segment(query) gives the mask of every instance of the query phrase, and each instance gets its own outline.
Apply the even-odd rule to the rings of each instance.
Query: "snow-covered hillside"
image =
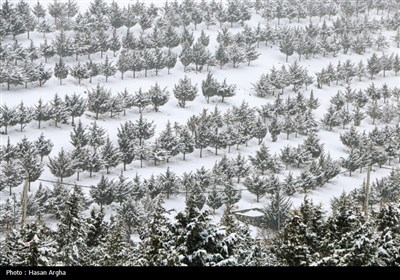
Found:
[[[10,204],[20,209],[24,178],[30,177],[28,220],[33,222],[39,215],[53,229],[59,228],[65,206],[61,200],[78,185],[89,202],[81,210],[87,218],[93,208],[104,208],[106,222],[121,216],[129,222],[129,231],[133,239],[139,241],[140,228],[146,224],[160,197],[171,221],[176,221],[176,214],[185,209],[187,200],[192,199],[205,210],[210,209],[212,221],[218,224],[227,210],[263,209],[271,218],[265,227],[270,230],[281,230],[285,218],[278,204],[287,201],[294,210],[304,202],[304,196],[321,205],[326,213],[332,214],[331,201],[345,192],[359,198],[356,208],[363,209],[363,189],[367,176],[367,166],[371,165],[371,209],[376,212],[386,203],[399,201],[398,186],[384,186],[393,196],[386,195],[377,181],[398,170],[400,160],[399,45],[400,39],[398,5],[395,1],[379,6],[353,2],[285,0],[267,1],[178,1],[167,4],[163,1],[145,1],[143,5],[133,1],[108,1],[96,0],[94,4],[87,1],[70,1],[78,10],[63,5],[59,12],[56,1],[27,2],[34,13],[25,11],[20,1],[4,1],[1,12],[4,24],[1,30],[1,103],[0,124],[1,136],[0,213],[10,215]],[[43,162],[37,151],[45,145],[32,143],[42,135],[52,143],[50,153],[43,152]],[[0,218],[0,229],[10,227],[22,216],[19,209],[8,220]],[[251,236],[260,238],[260,229],[251,225]],[[163,96],[162,89],[168,92],[168,102],[156,101]],[[42,112],[38,109],[39,99],[46,105]],[[44,17],[40,15],[39,5],[47,9]],[[20,24],[14,14],[20,6]],[[86,128],[86,135],[79,134],[79,128]],[[25,29],[30,25],[29,39]]]

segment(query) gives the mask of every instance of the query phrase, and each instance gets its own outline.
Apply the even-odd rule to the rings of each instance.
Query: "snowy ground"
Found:
[[[79,87],[76,80],[69,76],[60,87],[57,79],[53,77],[42,88],[32,87],[25,89],[23,87],[13,88],[8,92],[3,85],[0,96],[2,104],[16,105],[23,100],[26,105],[35,105],[40,98],[49,102],[56,92],[61,96],[75,92],[82,95],[89,89],[100,83],[111,89],[114,94],[127,88],[131,94],[141,88],[146,91],[156,82],[170,91],[171,97],[168,103],[157,112],[150,111],[143,114],[146,119],[154,121],[157,126],[156,135],[163,130],[167,121],[185,123],[190,116],[200,113],[204,107],[212,111],[216,105],[222,112],[234,105],[239,106],[244,99],[251,106],[259,106],[273,101],[273,98],[257,98],[251,85],[259,79],[261,74],[266,73],[274,66],[279,69],[282,64],[288,65],[298,59],[297,55],[290,56],[288,64],[285,61],[285,57],[276,46],[264,46],[262,42],[258,50],[262,55],[248,67],[245,63],[235,69],[230,65],[225,66],[222,70],[214,66],[211,71],[219,82],[226,78],[228,83],[236,83],[238,90],[236,96],[227,99],[226,103],[220,103],[216,97],[209,105],[199,92],[199,96],[185,108],[180,108],[172,94],[172,87],[186,74],[200,89],[202,80],[206,78],[206,72],[198,73],[193,70],[183,73],[183,66],[179,61],[169,76],[164,68],[157,78],[152,70],[146,78],[142,72],[134,80],[131,73],[127,73],[122,81],[118,73],[105,84],[105,77],[96,77],[91,85],[86,79]],[[229,155],[227,150],[221,150],[216,157],[212,148],[207,149],[200,159],[198,150],[187,156],[184,162],[179,154],[168,162],[157,166],[145,166],[141,169],[138,160],[129,165],[124,175],[131,178],[137,173],[143,178],[147,178],[151,175],[165,172],[168,166],[178,175],[204,166],[209,169],[225,154],[229,157],[235,157],[239,152],[245,155],[252,155],[260,148],[254,138],[247,147],[241,146],[238,152],[234,147]],[[12,143],[16,143],[25,136],[32,140],[37,138],[42,133],[54,142],[54,147],[50,156],[55,156],[63,146],[66,151],[72,151],[72,146],[69,142],[69,136],[72,129],[71,124],[65,124],[57,128],[50,122],[44,122],[42,129],[37,129],[37,122],[32,122],[21,133],[17,126],[10,128],[8,135],[0,135],[1,145],[5,144],[9,135]],[[344,191],[348,192],[360,186],[367,174],[356,171],[352,177],[345,173],[339,175],[324,187],[306,194],[316,202],[321,202],[328,212],[330,200]],[[310,74],[318,72],[330,62],[336,65],[337,61],[349,58],[356,63],[360,60],[366,61],[374,50],[369,50],[363,55],[351,54],[346,55],[339,53],[337,57],[328,56],[324,58],[320,55],[314,58],[301,60],[300,64],[308,69]],[[345,130],[336,128],[331,131],[321,129],[318,135],[321,141],[334,159],[347,156],[338,136]],[[307,98],[312,89],[322,105],[316,110],[316,119],[319,120],[329,106],[329,100],[339,89],[343,90],[345,85],[341,84],[317,89],[315,83],[306,90],[302,89]],[[107,116],[96,122],[107,131],[111,140],[117,142],[117,128],[126,121],[139,119],[139,115],[137,109],[130,109],[125,117],[119,116],[111,119]],[[277,142],[272,143],[269,133],[264,141],[272,153],[279,152],[281,148],[289,144],[293,146],[303,142],[305,137],[301,136],[297,138],[293,136],[286,140],[286,135],[281,134]],[[236,205],[237,209],[262,208],[269,199],[265,196],[257,204],[255,196],[246,191],[242,191],[242,200]],[[210,50],[215,51],[219,26],[212,25],[208,31],[204,24],[200,24],[194,32],[196,39],[203,28],[210,37]],[[88,173],[83,173],[79,182],[75,182],[75,176],[65,179],[65,182],[88,186],[96,184],[104,172],[95,173],[91,179]],[[169,199],[165,201],[166,209],[173,209],[177,212],[183,209],[185,205],[183,194]],[[390,87],[399,86],[399,78],[389,73],[385,79],[381,75],[373,81],[378,87],[385,83]],[[391,170],[375,168],[371,175],[372,180],[388,175]],[[351,86],[356,89],[367,87],[372,81],[354,79]],[[291,198],[294,206],[299,206],[305,194],[297,193]],[[359,129],[368,131],[374,128],[370,119],[366,118]],[[42,34],[32,31],[31,36],[37,46],[43,41]],[[115,179],[121,173],[122,165],[118,165],[108,176]],[[56,178],[46,169],[40,179],[56,181]],[[254,26],[262,19],[256,14],[247,24]],[[86,114],[81,119],[86,126],[94,120]],[[9,196],[6,188],[0,194],[0,202]],[[388,53],[398,52],[391,40],[391,47],[384,52]],[[77,1],[82,9],[86,9],[89,1]],[[18,35],[18,40],[27,44],[26,34]],[[54,67],[57,57],[49,59],[48,65]],[[241,30],[240,25],[236,25],[231,29],[232,33]],[[69,57],[66,61],[71,64],[75,63],[75,57]],[[126,31],[124,27],[117,30],[121,37]],[[295,94],[287,89],[283,98]],[[32,191],[36,190],[40,182],[33,182]],[[383,33],[389,38],[394,35],[392,31]],[[100,53],[92,56],[94,60],[100,60]],[[12,190],[21,194],[22,186]],[[223,209],[219,209],[216,214],[216,218],[222,214]],[[282,170],[279,175],[280,178],[289,171]],[[132,1],[117,1],[121,5]],[[161,5],[165,1],[151,1]],[[51,39],[53,34],[47,34],[47,40]],[[86,57],[80,57],[80,61],[86,62]],[[113,204],[106,209],[116,209]],[[180,53],[180,46],[173,51]],[[318,17],[312,19],[318,24]],[[308,23],[308,19],[299,23]],[[40,1],[44,4],[50,1]],[[292,170],[298,173],[298,168]]]

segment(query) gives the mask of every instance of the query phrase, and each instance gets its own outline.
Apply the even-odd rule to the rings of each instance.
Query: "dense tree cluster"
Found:
[[[357,90],[347,86],[344,91],[338,91],[337,94],[332,97],[330,101],[331,104],[321,120],[324,126],[330,130],[335,127],[342,126],[343,129],[352,122],[354,126],[360,126],[362,120],[368,116],[371,120],[372,124],[375,125],[377,120],[378,120],[385,124],[389,124],[399,118],[399,102],[396,97],[399,95],[399,91],[398,87],[390,88],[385,83],[378,89],[373,82],[364,90]]]
[[[316,79],[318,88],[322,88],[323,85],[327,85],[329,86],[335,82],[336,82],[336,86],[339,82],[343,82],[350,84],[351,80],[358,76],[358,81],[365,77],[372,79],[377,75],[382,72],[385,78],[387,71],[393,71],[394,75],[397,76],[400,70],[400,58],[399,54],[392,53],[391,55],[384,54],[380,57],[374,52],[367,61],[366,63],[361,60],[356,64],[349,59],[343,63],[340,61],[338,62],[336,67],[330,62],[327,67],[316,73]]]

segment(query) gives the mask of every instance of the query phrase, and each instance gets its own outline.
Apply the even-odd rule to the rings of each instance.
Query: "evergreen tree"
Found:
[[[0,176],[1,187],[0,188],[1,190],[4,189],[8,187],[9,189],[9,194],[11,197],[12,193],[12,188],[19,186],[22,182],[24,178],[20,175],[23,171],[16,161],[6,161],[4,162],[3,162],[0,169],[2,173]]]
[[[102,145],[100,152],[102,160],[106,169],[107,174],[109,174],[110,168],[113,168],[117,166],[120,162],[120,156],[119,151],[110,140],[108,136],[105,142],[103,147]]]
[[[81,212],[84,208],[83,203],[83,198],[79,191],[79,187],[75,187],[73,192],[65,198],[65,208],[62,213],[60,221],[58,224],[58,231],[57,240],[61,254],[61,262],[66,265],[83,265],[88,262],[88,251],[86,242],[87,238],[87,227],[83,217],[81,216]]]
[[[163,41],[165,46],[170,49],[174,48],[178,46],[180,42],[180,39],[178,34],[173,26],[174,25],[168,24],[165,28],[164,32],[163,33]]]
[[[120,205],[127,200],[130,196],[136,197],[140,194],[137,194],[133,193],[134,185],[134,183],[126,177],[123,176],[122,171],[117,181],[115,182],[114,191],[114,199],[115,201],[120,203]],[[140,179],[137,174],[136,179]]]
[[[2,261],[3,265],[8,263],[12,264],[28,266],[46,266],[55,265],[58,257],[57,246],[51,231],[43,222],[38,219],[36,221],[28,223],[18,230],[15,229],[10,232],[4,242],[4,248]]]
[[[62,183],[64,178],[67,178],[75,174],[74,165],[73,159],[72,158],[70,154],[65,152],[63,148],[61,150],[56,157],[53,158],[49,157],[49,161],[48,166],[52,174],[58,178],[59,178],[61,183]]]
[[[250,171],[250,167],[247,163],[247,161],[245,157],[239,153],[232,163],[233,166],[232,166],[234,173],[238,180],[237,181],[239,184],[241,178],[244,178],[248,175]]]
[[[119,150],[121,153],[121,160],[124,164],[124,171],[126,171],[126,165],[131,163],[135,157],[135,147],[136,142],[135,131],[133,123],[129,121],[122,124],[121,125],[119,129],[118,127],[118,131],[117,135],[118,139]]]
[[[41,158],[41,161],[43,161],[43,157],[46,156],[48,156],[51,152],[54,145],[53,144],[51,140],[52,139],[46,139],[44,138],[44,134],[42,133],[34,143],[37,151]]]
[[[44,18],[46,15],[46,10],[43,6],[38,0],[37,2],[34,6],[32,10],[33,14],[38,18]]]
[[[82,165],[83,169],[84,170],[89,172],[89,177],[92,178],[93,171],[94,172],[99,172],[103,167],[103,162],[101,159],[100,155],[97,154],[96,150],[92,151],[87,150],[82,161]]]
[[[251,61],[257,60],[258,58],[261,54],[256,51],[256,46],[257,45],[247,44],[244,49],[245,57],[248,63],[248,67],[250,65]]]
[[[220,44],[215,54],[215,58],[218,63],[220,67],[221,70],[223,66],[229,62],[229,58],[227,53],[226,46],[221,43]]]
[[[101,209],[103,209],[103,206],[111,204],[114,200],[114,192],[115,184],[113,180],[109,180],[102,175],[102,176],[97,186],[92,186],[90,193],[91,196],[96,203],[99,204]]]
[[[104,129],[97,125],[97,124],[96,120],[95,122],[91,123],[91,125],[88,129],[87,136],[88,145],[89,145],[96,151],[100,146],[104,145],[106,141],[105,136],[106,132],[105,129]]]
[[[277,140],[277,136],[280,134],[281,130],[281,125],[278,121],[277,118],[273,118],[271,123],[268,127],[268,129],[271,135],[272,141],[272,142],[276,142]]]
[[[232,206],[241,200],[241,191],[235,190],[235,189],[230,181],[226,182],[223,192],[223,201],[225,205],[229,205]]]
[[[155,111],[158,112],[160,107],[164,105],[168,102],[169,98],[169,94],[166,88],[162,89],[161,88],[158,84],[157,82],[155,85],[151,87],[148,93],[148,94],[150,98],[150,102],[152,105]]]
[[[54,70],[54,75],[59,79],[60,83],[61,86],[62,84],[62,80],[68,77],[69,71],[62,58],[60,58],[59,63],[56,63]]]
[[[257,150],[255,157],[249,156],[250,160],[253,165],[257,170],[261,171],[262,176],[266,170],[270,170],[274,172],[275,172],[276,168],[276,163],[271,155],[270,156],[269,148],[267,147],[263,144],[262,143],[258,152]]]
[[[194,150],[195,145],[193,136],[192,135],[188,128],[185,126],[179,133],[179,153],[180,151],[183,155],[183,160],[185,160],[186,154],[192,153]]]
[[[18,148],[11,144],[10,139],[8,136],[7,140],[7,144],[1,146],[0,153],[1,157],[2,155],[2,160],[9,162],[14,159],[17,158]]]
[[[279,188],[274,191],[273,195],[272,195],[270,203],[267,204],[263,210],[265,214],[265,226],[278,231],[279,232],[282,228],[286,220],[289,216],[290,211],[292,204],[289,198],[285,197],[281,189]]]
[[[120,50],[121,48],[121,43],[116,31],[114,28],[112,36],[108,42],[109,48],[113,53],[114,58],[116,56],[116,52]]]
[[[173,229],[175,234],[183,237],[177,240],[177,245],[178,253],[182,255],[183,251],[185,256],[182,260],[183,263],[189,266],[201,266],[218,265],[224,263],[234,263],[234,261],[231,257],[229,251],[231,244],[225,236],[225,234],[219,233],[219,228],[211,223],[208,216],[208,212],[201,213],[196,206],[193,200],[188,200],[186,210],[178,214],[176,218],[177,221]]]
[[[109,99],[111,98],[111,91],[104,88],[104,86],[100,86],[100,84],[98,84],[96,88],[93,89],[88,92],[88,98],[87,102],[88,110],[95,113],[95,117],[97,121],[99,115],[104,113],[108,111],[109,110],[108,105],[109,103]]]
[[[234,96],[236,93],[236,86],[234,85],[228,85],[226,81],[226,79],[224,79],[223,83],[218,86],[216,95],[221,97],[221,103],[222,101],[223,103],[225,98]]]
[[[371,77],[372,80],[376,74],[377,75],[381,70],[381,65],[378,57],[375,52],[373,54],[367,61],[367,70]]]
[[[206,63],[208,58],[207,51],[204,45],[199,41],[195,43],[192,49],[192,54],[191,52],[193,63],[194,63],[196,67],[196,71],[201,71],[203,67]]]
[[[220,191],[217,190],[215,186],[214,186],[212,190],[209,194],[207,198],[207,205],[212,209],[214,214],[215,214],[215,211],[220,208],[223,204],[223,196],[222,196]]]
[[[245,53],[242,47],[238,44],[235,42],[227,48],[227,55],[230,62],[232,62],[233,66],[233,68],[237,68],[239,65],[239,64],[244,62],[246,57],[245,58]]]
[[[160,174],[157,178],[158,183],[162,190],[162,192],[166,194],[166,198],[169,199],[170,196],[175,194],[177,193],[179,189],[180,181],[179,179],[174,172],[170,171],[169,166],[164,174]]]
[[[108,77],[115,75],[117,69],[116,68],[113,64],[111,60],[110,62],[107,55],[105,61],[100,67],[101,68],[101,72],[106,78],[106,82],[108,81]]]
[[[202,93],[203,95],[206,99],[207,103],[209,103],[211,97],[212,97],[216,95],[219,88],[219,84],[218,82],[213,76],[210,72],[208,72],[206,80],[202,81]]]
[[[78,64],[74,65],[70,68],[70,73],[77,81],[78,79],[78,85],[81,85],[81,80],[89,78],[89,72],[86,66],[86,64],[81,65],[79,61]]]
[[[161,148],[162,149],[168,152],[168,155],[172,157],[177,155],[180,151],[180,140],[177,136],[173,134],[171,126],[171,124],[168,120],[165,130],[160,133],[158,140],[158,142]],[[167,158],[167,163],[169,160],[169,158]]]
[[[73,130],[70,135],[71,140],[70,142],[75,148],[82,147],[86,146],[88,144],[88,140],[87,135],[86,128],[83,127],[81,120],[79,120],[77,125],[75,126],[74,126]]]
[[[33,112],[31,108],[24,105],[23,101],[21,101],[19,105],[16,108],[15,117],[18,125],[19,123],[20,125],[20,131],[22,132],[24,127],[31,122],[31,121],[33,117]]]
[[[182,79],[180,79],[177,85],[175,85],[173,92],[174,92],[174,96],[178,99],[178,103],[180,107],[185,108],[186,102],[189,101],[193,101],[197,95],[197,88],[194,84],[193,86],[191,80],[186,76]]]
[[[122,203],[120,207],[118,208],[117,212],[118,218],[122,220],[126,224],[129,234],[131,234],[135,231],[140,231],[144,223],[146,217],[144,211],[143,207],[141,203],[136,201],[133,201],[132,198],[128,198],[128,200]]]
[[[298,211],[294,212],[288,219],[279,240],[277,246],[279,247],[277,254],[278,259],[284,264],[296,266],[308,266],[319,260],[322,249],[323,238],[325,223],[322,207],[320,205],[316,205],[309,199],[305,198]]]
[[[170,74],[170,69],[174,68],[176,64],[177,60],[177,55],[174,53],[169,49],[165,56],[165,66],[166,66],[168,70],[168,74]]]
[[[74,92],[71,96],[67,95],[65,95],[65,106],[70,116],[72,117],[71,124],[74,125],[74,121],[76,117],[81,117],[84,113],[86,109],[87,105],[86,100],[75,93]]]
[[[338,126],[340,125],[341,121],[339,118],[339,115],[337,111],[336,112],[333,106],[329,106],[328,110],[326,114],[325,113],[323,119],[321,120],[324,125],[330,128],[328,129],[331,130],[332,130],[333,127]]]
[[[172,228],[171,223],[166,216],[167,212],[163,207],[161,198],[157,197],[155,201],[155,210],[151,214],[148,221],[145,225],[144,231],[140,235],[141,240],[138,261],[139,265],[150,266],[156,266],[177,265],[181,264],[177,255],[177,253],[174,253],[176,246],[171,229]]]
[[[41,175],[43,171],[43,165],[38,157],[38,152],[34,146],[31,142],[27,147],[23,149],[24,150],[19,149],[18,156],[19,160],[18,162],[20,166],[22,169],[23,178],[28,180],[29,184],[29,190],[30,188],[30,183],[36,181]]]
[[[4,134],[7,134],[8,132],[8,128],[18,124],[17,111],[17,109],[15,108],[9,107],[5,104],[3,104],[0,108],[0,127],[4,127]]]
[[[258,203],[260,198],[261,198],[266,194],[268,186],[267,182],[259,176],[254,174],[251,176],[246,178],[246,180],[244,182],[245,187],[253,194],[256,195],[257,203]]]
[[[286,56],[286,62],[288,62],[288,57],[294,54],[294,41],[292,35],[289,33],[288,33],[284,36],[283,40],[280,41],[280,45],[279,47],[281,52],[285,54]]]
[[[193,61],[193,51],[189,44],[185,44],[187,43],[183,44],[181,54],[180,52],[179,58],[181,62],[184,66],[184,71],[186,71],[187,66],[189,66]]]

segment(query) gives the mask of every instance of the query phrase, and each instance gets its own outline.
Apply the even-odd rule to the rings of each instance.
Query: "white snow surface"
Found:
[[[190,116],[199,114],[204,108],[212,111],[216,105],[223,112],[235,105],[239,106],[244,100],[252,107],[273,102],[273,97],[263,98],[256,97],[251,85],[257,82],[261,74],[266,73],[274,66],[279,69],[282,64],[288,65],[298,60],[297,55],[291,55],[287,64],[284,56],[277,47],[261,43],[257,50],[262,55],[249,66],[245,63],[234,69],[230,64],[221,69],[212,66],[211,71],[219,82],[226,78],[228,83],[237,85],[237,95],[221,103],[217,97],[208,104],[201,94],[201,81],[206,78],[207,72],[199,73],[193,70],[184,73],[183,66],[179,61],[169,75],[164,68],[157,77],[151,70],[146,78],[141,71],[134,80],[131,73],[126,73],[123,81],[118,73],[106,83],[103,76],[95,77],[91,85],[86,79],[79,86],[77,81],[69,75],[61,87],[54,75],[42,88],[29,86],[27,90],[22,86],[8,90],[3,84],[0,93],[0,104],[16,105],[22,101],[27,105],[35,105],[40,97],[44,101],[50,101],[57,92],[61,98],[66,94],[77,93],[86,97],[85,92],[99,83],[112,90],[113,95],[127,88],[130,93],[134,93],[140,88],[147,90],[157,82],[162,88],[167,87],[170,93],[170,101],[157,112],[149,109],[143,116],[157,125],[155,137],[164,129],[167,121],[185,123]],[[169,163],[164,163],[157,166],[145,164],[142,169],[138,160],[127,166],[127,171],[123,174],[131,179],[137,173],[143,178],[148,178],[152,174],[164,173],[168,167],[179,175],[185,172],[194,171],[204,165],[208,170],[225,154],[230,158],[235,157],[239,152],[244,155],[252,155],[260,148],[254,138],[248,143],[248,147],[240,146],[239,150],[232,148],[231,153],[222,149],[216,157],[213,148],[207,148],[203,153],[203,158],[199,158],[199,149],[187,156],[184,162],[181,155],[171,158]],[[67,151],[72,151],[73,147],[69,142],[72,129],[71,124],[62,124],[57,129],[51,121],[43,123],[42,128],[37,130],[37,123],[33,121],[21,133],[17,126],[10,128],[7,135],[0,135],[0,145],[5,145],[8,136],[14,144],[26,135],[32,142],[42,133],[53,141],[54,145],[51,156],[55,156],[62,147]],[[322,188],[310,192],[306,195],[317,203],[322,203],[326,211],[330,211],[330,200],[343,192],[349,192],[353,189],[359,187],[366,176],[365,171],[361,175],[357,170],[351,177],[346,173],[340,174]],[[366,61],[374,51],[381,55],[381,51],[369,49],[364,55],[358,55],[350,51],[346,56],[341,52],[335,57],[318,55],[314,58],[302,59],[299,63],[307,68],[310,75],[319,71],[331,61],[335,66],[338,61],[349,59],[356,63],[360,60]],[[193,102],[188,102],[187,108],[180,108],[172,93],[173,86],[186,74],[199,89],[199,94]],[[348,155],[339,139],[340,134],[349,129],[334,128],[332,132],[321,128],[318,136],[334,160]],[[329,106],[329,99],[340,90],[344,90],[345,83],[339,85],[325,86],[319,90],[314,83],[306,92],[304,88],[301,89],[308,98],[311,89],[322,104],[315,112],[316,121],[321,118]],[[138,109],[127,110],[127,115],[111,118],[106,114],[97,121],[98,125],[107,130],[111,140],[116,143],[118,126],[128,120],[136,121],[139,117]],[[264,142],[272,153],[277,153],[286,145],[296,146],[304,141],[304,136],[286,138],[284,134],[279,135],[277,142],[273,143],[268,132]],[[242,191],[242,200],[236,204],[236,209],[261,208],[269,201],[268,196],[263,197],[257,204],[255,196],[247,191]],[[213,25],[207,30],[205,24],[199,24],[195,32],[193,25],[189,26],[197,39],[202,29],[211,36],[209,48],[213,53],[217,45],[216,38],[220,29],[218,25]],[[95,173],[91,179],[87,172],[81,173],[81,179],[78,183],[74,175],[63,182],[88,186],[95,185],[106,171]],[[185,205],[184,195],[178,195],[165,201],[165,208],[175,210],[171,216],[184,209]],[[377,87],[385,83],[391,88],[399,85],[399,77],[389,74],[385,78],[380,75],[373,81]],[[374,168],[370,180],[387,176],[391,171],[387,169]],[[360,83],[356,77],[351,84],[352,89],[366,88],[372,81],[364,78]],[[291,197],[294,207],[298,207],[304,198],[304,193],[297,193]],[[369,131],[375,127],[370,119],[366,118],[358,129]],[[37,47],[43,40],[42,33],[31,32],[31,38]],[[86,112],[81,120],[85,126],[94,121],[93,114]],[[40,179],[57,181],[46,167]],[[121,174],[122,164],[112,170],[108,177],[115,178]],[[248,24],[255,27],[259,21],[263,22],[260,16],[254,14]],[[17,35],[18,40],[26,46],[29,42],[26,38],[26,34]],[[59,57],[55,56],[48,61],[47,67],[53,68]],[[0,191],[0,202],[8,198],[8,189]],[[299,169],[293,168],[289,170],[283,170],[277,175],[281,178],[291,170],[296,174]],[[223,212],[223,206],[212,216],[217,222]],[[88,7],[89,1],[77,0],[82,10]],[[385,53],[399,52],[391,40],[390,47]],[[117,208],[112,205],[107,207],[107,218]],[[76,64],[75,57],[66,57],[66,64]],[[290,90],[286,89],[282,98],[296,95]],[[229,31],[236,32],[241,31],[241,26],[237,24]],[[120,7],[137,1],[118,1]],[[99,52],[92,56],[93,61],[101,61]],[[118,29],[120,38],[126,31],[126,27]],[[39,181],[32,183],[32,191],[36,191]],[[153,1],[147,1],[162,6],[166,1]],[[382,33],[389,38],[394,35],[394,31]],[[18,194],[22,192],[22,185],[12,191]],[[51,41],[55,33],[46,35],[47,41]],[[86,61],[86,56],[79,56],[80,63]],[[139,31],[137,24],[132,30],[137,35]],[[300,21],[301,25],[309,22],[308,18]],[[314,16],[313,21],[320,24],[318,18]],[[181,46],[174,49],[179,55]],[[246,215],[254,214],[258,211],[249,211]],[[4,43],[11,42],[11,38],[7,37]],[[288,23],[285,18],[280,24]],[[112,59],[112,51],[107,54]],[[45,4],[52,1],[39,1]],[[56,221],[49,221],[53,226]],[[384,125],[378,123],[378,128]],[[43,184],[52,187],[50,183]],[[88,188],[83,189],[88,192]]]

